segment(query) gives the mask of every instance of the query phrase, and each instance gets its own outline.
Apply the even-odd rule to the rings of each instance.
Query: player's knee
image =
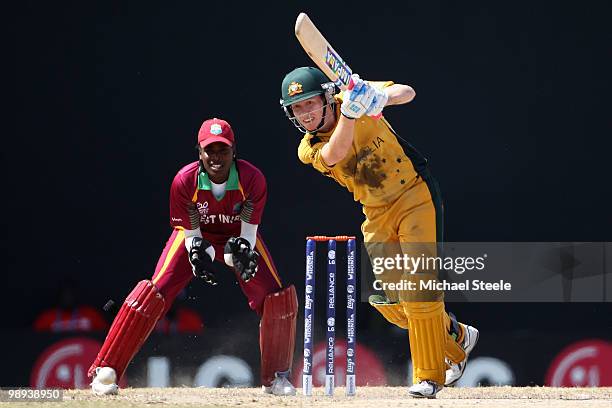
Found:
[[[161,296],[164,300],[164,307],[163,316],[171,306],[178,295],[188,284],[193,276],[190,270],[188,279],[183,279],[179,280],[175,279],[159,279],[154,282],[150,280],[141,281],[139,284],[143,282],[150,282]]]
[[[294,285],[291,285],[287,287],[266,296],[264,302],[264,313],[271,318],[284,318],[296,316],[298,309],[298,303],[296,291]]]
[[[154,315],[160,314],[159,309],[165,309],[165,305],[166,303],[165,298],[156,285],[151,280],[141,280],[125,300],[126,306],[141,314],[149,314],[150,310],[155,310]]]
[[[370,305],[375,308],[378,312],[382,314],[385,319],[391,323],[399,327],[404,329],[408,329],[408,321],[404,311],[403,307],[400,303],[390,302],[382,296],[371,295],[369,299]]]
[[[408,319],[427,319],[444,313],[444,302],[429,302],[407,301],[401,302],[405,314]]]

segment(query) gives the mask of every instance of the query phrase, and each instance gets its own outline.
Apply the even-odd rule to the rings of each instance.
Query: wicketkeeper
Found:
[[[355,75],[351,77],[353,88],[342,93],[318,68],[302,67],[289,72],[282,81],[281,104],[287,116],[296,127],[305,134],[298,148],[298,156],[301,161],[348,189],[361,204],[366,218],[362,225],[362,232],[370,257],[375,244],[380,243],[387,249],[395,247],[406,254],[414,244],[434,245],[442,239],[442,203],[438,187],[428,168],[426,159],[410,145],[400,138],[384,117],[379,117],[386,106],[406,104],[414,99],[416,93],[410,86],[388,82],[367,82]],[[409,331],[409,340],[413,366],[413,384],[409,389],[410,396],[433,398],[444,385],[454,385],[463,373],[468,355],[476,343],[479,334],[475,328],[457,322],[452,315],[446,313],[442,294],[434,299],[403,298],[400,294],[386,291],[385,295],[371,297],[370,302],[388,321]],[[421,254],[408,253],[414,257]]]
[[[297,309],[297,298],[294,286],[284,287],[272,259],[258,231],[267,196],[266,181],[261,171],[247,161],[236,158],[236,148],[233,130],[226,121],[214,118],[203,122],[198,134],[199,160],[188,164],[179,171],[172,182],[170,196],[170,224],[174,229],[161,255],[151,279],[140,281],[124,301],[112,325],[100,352],[88,371],[93,392],[100,395],[117,393],[119,379],[158,321],[168,310],[178,293],[195,277],[213,285],[217,284],[217,273],[233,272],[252,310],[260,316],[261,381],[264,392],[279,395],[295,395],[295,389],[288,379],[294,351]],[[97,377],[101,367],[112,367],[114,374],[106,369]]]

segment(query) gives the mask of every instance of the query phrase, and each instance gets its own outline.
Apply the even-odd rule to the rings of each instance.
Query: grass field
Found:
[[[355,397],[344,397],[344,388],[338,387],[336,391],[336,396],[332,398],[324,396],[322,388],[315,389],[313,397],[277,397],[263,394],[259,388],[146,388],[121,390],[119,396],[101,397],[93,396],[89,390],[74,390],[64,392],[64,402],[24,403],[0,403],[0,405],[14,408],[22,406],[51,408],[56,407],[110,408],[159,407],[262,407],[266,408],[300,406],[353,408],[362,407],[434,407],[438,408],[525,407],[612,407],[612,388],[567,388],[519,387],[447,388],[440,392],[436,400],[414,399],[407,397],[407,387],[359,387]]]

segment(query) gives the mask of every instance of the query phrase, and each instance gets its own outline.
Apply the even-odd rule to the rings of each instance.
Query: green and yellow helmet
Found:
[[[319,69],[311,67],[301,67],[295,69],[287,74],[282,82],[281,95],[281,104],[285,107],[297,102],[302,101],[316,95],[323,95],[326,91],[323,85],[329,84],[329,80]]]
[[[332,106],[335,102],[333,95],[338,91],[335,85],[319,69],[312,67],[299,67],[288,73],[283,80],[281,87],[281,96],[280,103],[287,116],[300,131],[305,132],[307,131],[302,127],[294,116],[290,106],[293,104],[305,100],[317,95],[324,96],[326,103],[325,107]]]

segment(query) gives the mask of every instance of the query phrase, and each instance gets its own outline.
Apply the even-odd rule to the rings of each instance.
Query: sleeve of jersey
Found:
[[[187,186],[184,179],[180,173],[175,176],[171,186],[170,199],[170,225],[174,228],[193,230],[199,228],[199,214],[194,202],[192,200],[192,196],[195,192],[194,187]]]
[[[326,142],[320,142],[312,144],[309,136],[303,138],[298,148],[298,157],[302,163],[311,165],[318,171],[324,174],[324,175],[331,176],[332,167],[327,165],[324,161],[321,155],[321,151]]]
[[[250,224],[260,224],[265,206],[267,195],[267,187],[264,175],[260,172],[256,171],[245,181],[248,185],[244,186],[245,194],[245,200],[240,215],[241,220]]]
[[[381,89],[394,85],[394,82],[392,81],[369,81],[373,86],[379,89]]]

